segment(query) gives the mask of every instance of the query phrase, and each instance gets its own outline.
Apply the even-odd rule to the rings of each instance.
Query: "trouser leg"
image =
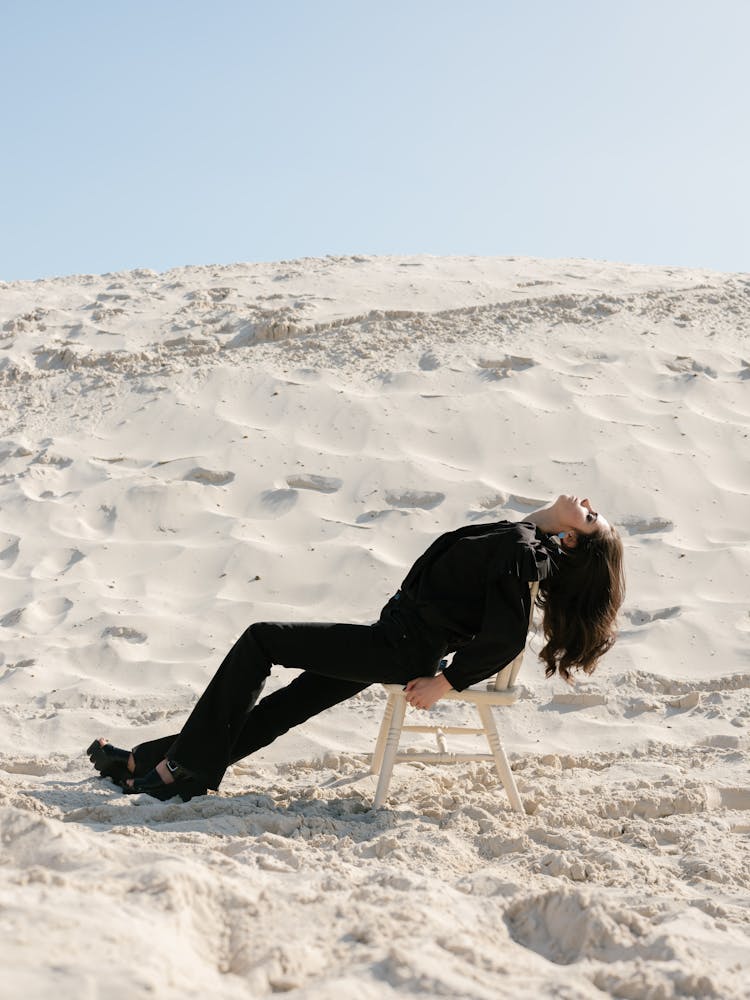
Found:
[[[234,763],[268,745],[292,728],[338,703],[352,697],[368,686],[367,683],[340,680],[304,672],[284,687],[263,698],[247,715],[230,752],[229,764]],[[164,759],[180,734],[174,734],[138,745],[133,751],[136,766],[135,775],[142,776]]]
[[[258,623],[247,630],[228,654],[189,717],[178,738],[168,750],[168,755],[187,768],[203,774],[210,788],[218,787],[246,721],[248,705],[252,704],[270,671],[272,663],[305,670],[333,680],[353,682],[364,686],[375,681],[400,682],[435,671],[437,664],[433,654],[395,647],[379,623],[372,626],[331,624]],[[303,704],[297,697],[298,689],[294,689],[283,704],[290,711],[290,718],[309,717]],[[273,724],[288,729],[283,718]],[[309,683],[305,681],[300,690],[304,694]]]
[[[150,741],[147,741],[135,747],[132,752],[135,760],[135,776],[143,776],[169,755],[180,733]],[[225,659],[192,714],[194,714],[211,689],[218,686],[215,682],[226,666],[228,660],[252,662],[251,649],[245,649],[252,645],[247,637],[249,629],[239,639]],[[244,711],[247,717],[255,705],[264,687],[265,679],[260,672],[250,683],[246,692],[247,700],[244,704]],[[214,689],[209,697],[214,698],[218,695]]]
[[[263,698],[247,716],[240,732],[231,750],[230,763],[236,762],[269,744],[292,728],[336,704],[352,697],[367,687],[367,683],[328,678],[305,671],[284,687]]]
[[[241,729],[247,712],[254,704],[271,669],[271,662],[256,642],[251,627],[244,632],[226,656],[192,711],[181,731],[165,755],[176,760],[185,767],[202,775],[210,788],[217,788],[230,759],[232,747]]]

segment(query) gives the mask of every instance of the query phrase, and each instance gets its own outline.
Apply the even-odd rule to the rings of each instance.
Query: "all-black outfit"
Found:
[[[557,543],[530,522],[502,522],[464,527],[440,536],[413,565],[399,591],[383,608],[378,621],[370,625],[311,623],[257,623],[249,627],[230,650],[179,734],[144,743],[134,749],[137,776],[143,775],[167,756],[204,778],[209,788],[217,788],[228,765],[267,745],[293,727],[329,707],[355,695],[373,682],[405,683],[411,679],[436,674],[441,658],[451,651],[455,656],[443,673],[454,689],[461,690],[495,673],[514,658],[524,647],[530,611],[529,581],[544,579],[555,567]],[[290,684],[258,701],[273,664],[304,670]]]

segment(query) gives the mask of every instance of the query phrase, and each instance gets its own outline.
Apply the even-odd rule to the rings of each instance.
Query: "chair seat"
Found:
[[[461,691],[451,691],[441,697],[441,701],[447,700],[497,706],[513,705],[518,699],[520,694],[519,688],[515,687],[502,690],[491,689],[487,690],[468,688]],[[382,686],[389,694],[396,694],[403,693],[404,689],[402,685],[396,684],[383,684]]]
[[[429,724],[429,716],[419,725],[405,725],[405,716],[407,704],[404,686],[400,684],[383,684],[388,698],[371,764],[372,773],[379,775],[373,806],[378,809],[384,802],[395,763],[418,760],[442,764],[450,764],[462,761],[489,760],[494,762],[496,770],[515,812],[525,812],[509,763],[499,737],[492,713],[492,708],[514,705],[521,693],[514,683],[523,658],[522,650],[511,663],[503,667],[486,689],[468,688],[462,691],[451,690],[440,699],[474,704],[481,725],[477,727]],[[448,753],[445,734],[462,732],[486,737],[490,754]],[[435,733],[439,752],[399,754],[398,747],[402,731]],[[538,587],[538,582],[529,583],[531,598],[530,625]]]

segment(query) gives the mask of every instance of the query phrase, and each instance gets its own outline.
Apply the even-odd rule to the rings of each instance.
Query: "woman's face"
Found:
[[[610,524],[592,505],[588,498],[580,498],[574,495],[560,495],[555,503],[556,511],[560,517],[563,529],[567,532],[575,532],[579,534],[592,534],[599,531],[610,531]]]

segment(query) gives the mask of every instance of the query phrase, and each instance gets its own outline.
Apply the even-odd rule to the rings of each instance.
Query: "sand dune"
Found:
[[[748,997],[749,669],[750,277],[705,271],[521,258],[349,257],[0,283],[0,804],[3,979],[12,997],[247,997],[286,991],[299,998],[589,996]],[[546,680],[532,650],[524,666],[522,699],[500,720],[528,816],[513,815],[485,764],[435,768],[416,763],[397,769],[387,809],[371,811],[374,780],[366,769],[385,699],[374,687],[235,767],[219,793],[181,804],[126,796],[94,777],[82,750],[99,733],[125,745],[177,729],[229,644],[254,619],[372,621],[412,561],[439,532],[463,523],[519,517],[561,490],[585,493],[619,526],[626,546],[628,589],[619,642],[594,675],[571,688]],[[432,712],[447,723],[469,716],[460,704],[439,703]]]

